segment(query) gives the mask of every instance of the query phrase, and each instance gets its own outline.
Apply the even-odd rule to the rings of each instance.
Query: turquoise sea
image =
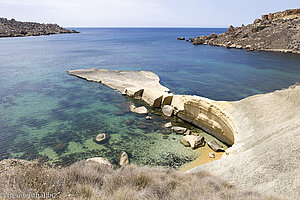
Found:
[[[105,157],[116,164],[119,153],[127,151],[132,162],[139,165],[158,165],[176,168],[196,158],[196,154],[191,149],[183,147],[179,142],[181,136],[170,134],[161,126],[171,120],[175,124],[188,127],[210,139],[211,137],[200,130],[174,117],[170,118],[165,117],[157,110],[152,110],[153,120],[145,120],[143,116],[136,115],[128,112],[128,103],[132,100],[101,84],[90,82],[68,75],[67,70],[86,68],[100,68],[126,70],[149,70],[159,75],[161,79],[161,83],[177,94],[195,94],[218,100],[238,100],[251,95],[268,92],[288,86],[300,80],[300,55],[264,52],[248,52],[241,50],[207,46],[195,46],[184,41],[177,41],[176,38],[183,36],[187,38],[203,35],[208,35],[213,32],[222,33],[227,29],[182,28],[75,28],[81,34],[65,34],[35,37],[17,38],[0,38],[0,159],[11,158],[33,159],[41,158],[57,165],[68,165],[79,160],[97,156]],[[101,132],[110,134],[111,138],[107,143],[100,145],[93,142],[93,138]],[[136,100],[135,104],[144,104]]]

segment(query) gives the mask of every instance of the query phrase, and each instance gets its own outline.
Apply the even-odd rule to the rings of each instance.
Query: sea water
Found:
[[[68,165],[80,160],[96,156],[105,157],[116,165],[119,154],[124,150],[129,154],[131,162],[140,165],[158,165],[176,168],[194,159],[198,156],[194,151],[181,145],[179,141],[181,136],[169,133],[162,125],[171,121],[176,125],[185,126],[204,136],[209,140],[213,138],[199,129],[174,117],[170,118],[162,116],[160,110],[151,110],[152,120],[146,120],[144,116],[138,115],[128,112],[128,103],[134,101],[109,88],[98,83],[90,82],[68,75],[67,70],[86,68],[104,68],[114,70],[149,70],[160,76],[162,85],[167,86],[174,94],[183,94],[198,95],[217,100],[239,100],[251,95],[268,92],[288,86],[300,80],[300,55],[263,52],[248,52],[241,50],[207,46],[194,46],[189,42],[175,40],[182,35],[186,38],[225,32],[226,29],[180,28],[75,28],[81,34],[65,34],[46,36],[18,38],[0,38],[0,159],[11,158],[31,159],[41,158],[57,165]],[[105,133],[110,135],[110,140],[103,144],[97,144],[93,140],[98,133]],[[135,101],[136,105],[143,105],[143,102]]]

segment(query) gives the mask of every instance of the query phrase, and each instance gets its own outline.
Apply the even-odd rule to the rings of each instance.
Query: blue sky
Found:
[[[262,14],[294,8],[300,8],[300,0],[206,0],[113,0],[0,0],[0,17],[12,18],[23,21],[33,21],[49,23],[57,23],[66,27],[95,27],[106,26],[110,27],[115,26],[143,26],[194,27],[227,27],[231,24],[235,26],[252,23],[255,18],[259,18]]]

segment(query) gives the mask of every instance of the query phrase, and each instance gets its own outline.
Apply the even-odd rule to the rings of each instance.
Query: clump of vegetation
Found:
[[[215,177],[203,172],[193,174],[181,173],[171,169],[156,167],[140,167],[132,165],[128,165],[119,169],[115,170],[106,165],[102,165],[96,162],[90,161],[89,162],[83,161],[78,162],[68,167],[63,168],[51,167],[37,161],[32,162],[28,161],[13,159],[9,159],[0,161],[0,191],[2,191],[1,197],[8,199],[8,194],[48,194],[49,199],[52,197],[58,199],[79,199],[140,200],[144,199],[159,200],[171,200],[217,199],[272,199],[253,192],[248,192],[242,191],[227,183]]]

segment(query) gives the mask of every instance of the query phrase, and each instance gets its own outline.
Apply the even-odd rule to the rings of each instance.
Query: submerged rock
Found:
[[[164,139],[168,139],[169,136],[168,135],[164,135],[163,138]]]
[[[187,128],[177,126],[173,126],[175,127],[172,127],[172,129],[175,133],[180,134],[184,134],[187,130]]]
[[[208,141],[208,146],[213,150],[216,152],[223,151],[224,151],[224,147],[220,145],[214,140],[209,142]]]
[[[162,134],[171,134],[173,132],[171,130],[166,128],[167,129],[163,129],[162,132]]]
[[[89,162],[90,162],[90,161],[99,163],[99,164],[108,166],[110,168],[114,168],[112,164],[105,158],[101,157],[93,157],[95,158],[90,158],[85,161]]]
[[[145,106],[135,107],[134,105],[130,105],[130,111],[138,114],[145,114],[143,115],[148,114],[148,111],[146,107]]]
[[[124,166],[129,164],[129,160],[128,155],[126,152],[122,152],[120,155],[119,160],[119,164],[120,166]]]
[[[190,147],[191,146],[189,142],[183,138],[181,138],[180,141],[180,143],[184,145],[186,147]]]
[[[136,121],[133,119],[129,119],[124,122],[126,125],[131,125]]]

